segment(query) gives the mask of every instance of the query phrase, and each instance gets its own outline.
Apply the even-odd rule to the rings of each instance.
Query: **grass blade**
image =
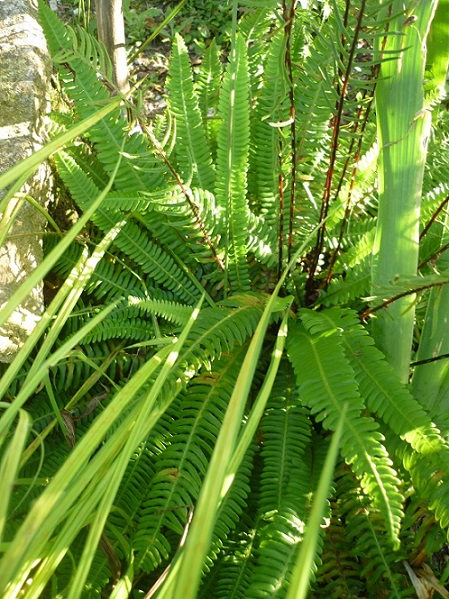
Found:
[[[339,445],[343,429],[344,419],[347,406],[345,404],[330,445],[314,499],[309,520],[307,524],[306,534],[301,544],[299,553],[286,599],[305,599],[309,587],[321,525],[325,511],[327,499],[332,483],[335,464],[339,451]]]

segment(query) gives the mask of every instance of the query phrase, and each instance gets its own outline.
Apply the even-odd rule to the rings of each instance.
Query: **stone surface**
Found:
[[[37,8],[33,0],[0,0],[0,172],[4,172],[43,145],[44,121],[48,106],[47,95],[49,76],[49,62],[44,35],[37,21]],[[47,201],[50,191],[50,183],[47,168],[44,164],[32,179],[12,198],[1,204],[3,212],[0,223],[0,231],[14,219],[5,242],[0,248],[0,306],[4,305],[12,294],[37,266],[42,257],[42,236],[45,219],[26,199],[28,194],[42,205]],[[35,288],[29,297],[0,331],[0,361],[10,362],[33,329],[43,310],[42,286]],[[5,197],[5,190],[1,190],[0,199]]]

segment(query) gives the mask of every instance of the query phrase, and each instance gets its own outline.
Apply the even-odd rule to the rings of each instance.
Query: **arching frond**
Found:
[[[252,112],[253,125],[251,129],[252,134],[251,145],[251,162],[252,168],[248,176],[255,178],[253,184],[257,203],[267,224],[278,234],[280,209],[279,184],[279,155],[281,151],[282,137],[279,131],[279,127],[288,120],[288,113],[283,101],[286,93],[285,72],[283,62],[285,58],[285,40],[282,30],[273,39],[264,65],[261,89],[258,92],[256,109]],[[263,153],[259,148],[264,148]]]
[[[195,86],[198,96],[199,105],[211,149],[212,155],[216,158],[216,137],[218,125],[217,113],[222,72],[222,65],[220,61],[220,51],[214,39],[205,51]]]
[[[123,253],[139,265],[144,273],[153,279],[157,284],[161,284],[168,290],[178,292],[180,298],[196,303],[200,296],[199,290],[193,283],[191,277],[187,276],[178,266],[173,258],[165,252],[163,248],[152,242],[151,238],[136,224],[129,219],[117,236],[114,243]],[[100,192],[72,159],[67,154],[59,154],[57,158],[60,174],[70,187],[73,195],[80,206],[84,208],[92,199],[98,196]],[[93,217],[94,222],[101,228],[107,231],[125,216],[118,210],[100,210]]]
[[[54,57],[60,57],[59,72],[66,93],[75,103],[77,115],[82,119],[94,114],[100,104],[108,101],[112,92],[98,61],[90,62],[98,56],[95,46],[86,42],[79,44],[75,42],[76,36],[73,31],[65,27],[42,0],[39,4],[39,14],[50,51]],[[127,121],[122,115],[120,106],[89,130],[89,136],[106,171],[111,175],[117,163],[117,157],[121,152],[123,156],[115,181],[115,186],[128,192],[155,188],[162,183],[161,173],[166,172],[160,161],[154,156],[144,135],[139,133],[129,134]]]
[[[361,414],[365,408],[357,387],[354,372],[344,354],[337,328],[330,330],[324,326],[319,316],[309,311],[302,311],[301,316],[306,329],[298,325],[291,329],[291,334],[288,344],[288,352],[296,374],[301,398],[315,416],[327,429],[335,427],[344,403],[348,405],[342,439],[342,454],[360,479],[364,490],[382,514],[393,545],[398,546],[399,542],[398,537],[402,515],[402,504],[403,498],[400,492],[400,482],[392,467],[392,463],[382,443],[383,439],[374,420]]]
[[[294,480],[302,461],[302,456],[310,438],[310,422],[307,414],[299,400],[293,373],[287,367],[279,371],[272,392],[271,397],[267,405],[266,413],[262,421],[262,430],[263,444],[261,455],[263,462],[260,484],[260,504],[261,514],[267,518],[282,506],[285,502],[288,491],[290,479]]]
[[[391,598],[411,597],[411,587],[403,585],[403,570],[402,561],[406,556],[394,552],[384,529],[379,513],[373,509],[366,497],[360,494],[357,481],[343,464],[337,469],[335,498],[332,502],[332,512],[330,524],[326,527],[322,562],[317,573],[317,581],[312,593],[318,597],[338,598],[344,596],[356,596],[369,587],[368,596],[373,595],[379,586],[384,584],[388,587]]]

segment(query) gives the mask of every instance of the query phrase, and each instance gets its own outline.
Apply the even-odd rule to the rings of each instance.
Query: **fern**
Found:
[[[220,61],[219,48],[213,39],[205,52],[198,76],[195,87],[198,97],[198,101],[210,146],[213,157],[216,158],[216,137],[218,122],[217,116],[218,102],[219,97],[222,71],[222,67]]]
[[[284,54],[284,38],[282,33],[278,33],[270,45],[270,49],[264,67],[263,84],[257,98],[257,107],[253,114],[254,123],[252,127],[251,164],[255,172],[251,173],[254,178],[254,193],[263,215],[268,226],[277,228],[279,223],[279,181],[277,175],[281,138],[277,124],[287,120],[284,107],[280,103],[280,98],[284,97],[286,90],[282,61]],[[258,151],[262,147],[268,149],[263,152]]]
[[[342,440],[342,454],[360,478],[364,490],[382,514],[393,545],[397,547],[399,543],[398,537],[402,515],[402,506],[403,498],[399,490],[400,482],[392,467],[392,463],[382,443],[383,437],[378,431],[378,427],[373,419],[362,415],[364,408],[354,377],[354,373],[344,355],[337,329],[327,330],[312,313],[302,312],[302,318],[307,330],[298,325],[292,331],[288,347],[289,355],[296,373],[301,397],[314,415],[328,429],[335,426],[344,402],[349,403],[345,419],[345,428]]]
[[[88,228],[59,259],[51,275],[54,295],[80,256],[119,223],[124,223],[71,312],[57,311],[53,320],[62,324],[40,388],[24,407],[33,418],[32,435],[13,489],[2,548],[6,555],[0,567],[0,589],[10,570],[24,575],[31,591],[15,578],[16,591],[37,596],[39,581],[30,565],[21,563],[14,541],[36,498],[54,488],[79,445],[89,440],[100,418],[108,430],[81,456],[89,473],[113,446],[103,472],[114,460],[123,473],[105,520],[103,541],[92,556],[93,566],[86,583],[77,588],[97,517],[97,501],[104,501],[100,470],[97,485],[79,485],[76,500],[85,511],[64,545],[59,526],[73,513],[59,513],[29,563],[39,559],[46,595],[145,596],[167,568],[160,595],[175,594],[178,561],[201,491],[236,381],[254,369],[252,387],[237,423],[244,435],[265,392],[268,396],[255,436],[211,521],[215,522],[206,558],[194,565],[203,576],[198,596],[207,599],[285,598],[313,505],[317,483],[332,433],[346,404],[341,453],[312,571],[312,597],[409,597],[414,591],[403,564],[433,558],[444,548],[449,527],[448,443],[420,400],[400,381],[370,337],[371,323],[362,322],[355,310],[365,310],[371,290],[371,262],[377,223],[375,118],[371,108],[380,63],[398,58],[373,51],[374,43],[394,35],[375,1],[303,3],[250,0],[238,23],[236,2],[227,65],[221,65],[222,52],[212,41],[199,67],[191,68],[186,44],[177,33],[172,40],[166,113],[148,125],[131,98],[81,137],[53,155],[58,187],[74,200],[78,213],[87,210],[109,182],[120,154],[121,161],[112,186]],[[39,0],[39,11],[66,104],[63,115],[55,117],[52,135],[93,114],[115,94],[107,51],[86,31],[66,26]],[[376,292],[379,302],[446,283],[444,255],[436,265],[444,274],[430,272],[443,245],[444,223],[435,217],[447,193],[447,117],[442,113],[425,179],[421,276],[398,280]],[[115,311],[63,357],[59,349],[104,306],[117,301]],[[18,368],[3,407],[9,411],[33,367],[37,346]],[[114,400],[126,384],[128,394],[120,413],[114,413]],[[56,418],[60,411],[74,429],[69,448],[67,431]],[[145,419],[139,417],[138,407],[151,397],[153,404]],[[45,253],[55,252],[56,235],[47,236]],[[57,566],[46,547],[61,547]],[[151,431],[130,447],[136,429]],[[263,345],[257,363],[252,351],[255,341]],[[280,335],[286,335],[286,355],[280,356]],[[297,260],[281,280],[288,257]],[[423,314],[427,299],[419,297],[418,316]],[[123,107],[138,125],[132,132]],[[173,350],[173,338],[183,339],[178,353]],[[421,321],[417,321],[415,350],[419,344]],[[74,484],[84,481],[81,469]],[[269,323],[261,341],[261,325]]]
[[[303,536],[310,506],[309,498],[313,495],[318,478],[315,474],[315,467],[318,471],[323,465],[325,445],[320,438],[317,443],[312,445],[307,445],[301,459],[295,460],[294,469],[285,488],[285,497],[264,526],[259,527],[256,533],[255,546],[255,552],[256,562],[247,593],[247,597],[259,598],[273,596],[284,596],[289,584],[296,555]]]
[[[140,265],[144,273],[152,277],[159,283],[163,283],[166,288],[179,294],[180,299],[189,300],[193,303],[198,300],[199,294],[191,279],[182,272],[170,255],[166,254],[162,248],[151,241],[142,229],[129,220],[115,240],[115,244],[125,254]],[[61,175],[70,186],[74,195],[83,208],[92,197],[98,196],[99,192],[74,162],[68,156],[58,155],[57,160]],[[94,222],[107,230],[120,218],[120,212],[116,210],[107,212],[100,210],[98,214],[94,216]]]
[[[179,173],[183,180],[205,190],[213,191],[215,178],[212,166],[212,162],[203,126],[199,104],[194,90],[193,79],[189,63],[187,49],[181,37],[177,33],[173,41],[173,50],[169,70],[171,76],[168,83],[169,101],[169,106],[176,118],[176,143],[175,150]]]
[[[267,518],[283,505],[288,488],[290,479],[294,480],[298,467],[301,467],[302,456],[310,438],[310,423],[307,414],[296,397],[293,373],[286,368],[279,373],[272,392],[262,424],[261,434],[264,440],[261,456],[263,461],[260,485],[260,503],[261,513]]]
[[[238,36],[236,43],[231,52],[229,65],[225,73],[218,111],[218,115],[221,121],[217,136],[217,168],[215,193],[218,205],[225,210],[225,238],[227,275],[233,293],[249,290],[249,277],[246,259],[247,227],[247,216],[248,208],[246,196],[246,183],[249,140],[249,108],[246,48],[242,37]]]
[[[336,487],[336,498],[333,503],[333,512],[330,525],[327,529],[323,562],[317,574],[317,597],[328,597],[356,596],[362,592],[367,582],[369,596],[373,596],[380,583],[385,584],[389,590],[389,596],[397,598],[411,596],[409,588],[404,588],[401,558],[405,557],[393,552],[389,541],[386,537],[383,525],[379,518],[378,512],[372,510],[367,499],[360,495],[360,490],[351,473],[342,464],[337,474]],[[345,530],[350,531],[347,536]]]
[[[410,443],[414,450],[425,455],[435,454],[443,450],[443,442],[438,431],[420,405],[407,389],[399,382],[391,368],[385,361],[381,352],[374,347],[374,342],[360,323],[356,314],[349,310],[341,310],[333,309],[322,313],[320,317],[324,323],[327,319],[330,326],[337,327],[344,332],[342,336],[342,344],[348,360],[353,367],[360,391],[370,411],[380,417],[400,436]]]
[[[249,294],[244,296],[235,296],[223,301],[220,305],[214,308],[206,308],[200,314],[193,328],[189,339],[180,355],[179,360],[183,367],[187,364],[191,367],[197,368],[201,365],[210,365],[212,360],[220,358],[222,354],[233,350],[234,346],[241,345],[253,334],[264,308],[264,298]]]
[[[39,5],[39,17],[46,30],[49,49],[54,57],[60,57],[60,77],[64,84],[64,90],[75,103],[77,113],[81,119],[93,114],[101,103],[107,102],[111,95],[110,83],[98,77],[102,72],[104,60],[100,60],[96,47],[89,43],[77,44],[75,32],[65,27],[51,10],[40,0]],[[141,134],[127,135],[125,144],[122,149],[123,132],[129,127],[119,108],[90,130],[89,135],[92,142],[96,145],[96,150],[107,173],[111,174],[115,167],[118,155],[123,152],[124,158],[121,162],[115,181],[116,185],[129,191],[149,189],[153,189],[161,182],[162,164],[157,162],[149,148],[147,138]]]
[[[188,513],[197,499],[212,451],[214,441],[218,432],[232,388],[233,376],[243,357],[241,349],[233,358],[223,360],[215,366],[217,370],[196,378],[182,396],[179,404],[174,409],[174,413],[182,414],[182,418],[177,418],[171,431],[170,445],[160,455],[154,467],[156,472],[139,514],[138,528],[134,541],[137,565],[148,571],[158,566],[163,559],[168,559],[170,549],[162,531],[167,528],[180,536],[187,521]]]

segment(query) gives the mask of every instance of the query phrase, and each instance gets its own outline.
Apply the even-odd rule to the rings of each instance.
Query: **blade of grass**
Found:
[[[96,267],[115,238],[127,221],[123,220],[116,225],[108,232],[97,246],[91,256],[88,257],[80,270],[76,273],[76,277],[71,286],[67,297],[64,303],[58,311],[53,322],[53,324],[44,341],[33,363],[25,383],[42,369],[43,362],[47,357],[59,336],[62,329],[73,310],[86,285],[90,279]]]
[[[3,397],[12,381],[34,347],[50,321],[60,308],[66,296],[69,296],[65,305],[66,309],[59,314],[53,326],[52,331],[40,351],[26,380],[28,384],[29,393],[33,393],[33,384],[37,386],[42,375],[43,361],[53,345],[60,330],[98,262],[121,228],[123,222],[115,226],[107,233],[85,265],[82,260],[78,264],[82,270],[78,274],[77,265],[73,272],[75,279],[66,281],[32,333],[0,381],[0,398]],[[94,201],[92,205],[59,243],[11,298],[0,312],[0,323],[4,322],[46,274],[85,226],[91,217],[101,204],[112,186],[121,161],[121,156],[119,156],[115,169],[107,186]],[[5,431],[10,425],[16,414],[28,397],[21,389],[21,400],[16,398],[0,419],[0,446]],[[91,330],[83,328],[86,333]],[[105,312],[102,318],[108,314]],[[111,311],[109,306],[107,312]]]
[[[122,348],[119,344],[118,348],[109,355],[99,367],[94,362],[87,360],[91,364],[94,371],[90,377],[85,382],[75,393],[68,403],[64,407],[64,409],[69,410],[72,406],[77,404],[78,400],[83,397],[88,391],[105,373],[109,366],[113,361],[117,354]],[[37,449],[41,446],[42,442],[50,433],[56,424],[57,422],[56,418],[45,427],[45,428],[27,447],[23,454],[21,462],[21,467],[24,465]]]
[[[19,419],[12,438],[7,449],[4,454],[0,466],[0,479],[2,482],[2,492],[0,495],[0,543],[1,543],[9,505],[13,488],[19,469],[20,461],[27,437],[31,424],[31,418],[25,411],[20,410],[19,415]]]
[[[17,178],[22,178],[24,171],[29,171],[30,174],[53,153],[59,150],[68,143],[84,133],[96,123],[102,119],[119,106],[122,101],[122,97],[115,97],[105,106],[101,108],[94,114],[81,121],[81,122],[62,134],[58,136],[42,148],[23,160],[0,176],[0,190],[14,182]]]
[[[126,444],[111,470],[108,478],[109,482],[101,501],[88,535],[84,550],[78,566],[76,587],[72,587],[68,599],[80,599],[83,586],[89,572],[95,552],[98,546],[108,515],[129,461],[133,453],[147,431],[149,422],[156,421],[166,410],[172,402],[166,402],[162,409],[155,407],[156,400],[174,365],[193,325],[197,318],[205,295],[196,307],[166,360],[142,407],[135,427],[129,436]]]
[[[183,7],[186,4],[187,0],[181,0],[171,11],[167,16],[155,29],[148,37],[128,59],[129,64],[132,64],[133,62],[143,51],[163,30],[173,19],[179,12]]]
[[[182,347],[198,314],[203,298],[180,335],[179,340],[174,340],[175,344],[162,350],[161,356],[167,354],[160,373],[149,391],[137,404],[115,433],[95,455],[86,467],[79,472],[80,480],[73,480],[73,486],[80,485],[83,491],[79,497],[74,496],[71,489],[66,492],[63,504],[59,503],[57,507],[60,512],[60,518],[65,516],[70,507],[69,499],[76,502],[76,506],[71,510],[64,526],[52,543],[52,551],[47,553],[46,560],[37,571],[27,589],[27,597],[31,599],[39,597],[52,574],[81,528],[86,525],[97,505],[96,516],[91,524],[83,555],[79,562],[75,585],[71,587],[70,596],[78,597],[83,591],[83,580],[87,575],[101,536],[105,522],[124,472],[131,456],[139,444],[149,433],[158,420],[170,405],[171,401],[166,402],[161,406],[155,406],[162,387],[170,373]],[[46,527],[53,529],[59,524],[53,512],[45,522]],[[143,376],[149,376],[154,370],[154,363],[150,371],[144,370]],[[24,573],[15,583],[19,585],[23,580]],[[62,508],[67,501],[66,512]],[[36,534],[43,533],[41,528]],[[10,596],[7,591],[5,599]]]
[[[34,391],[46,373],[48,368],[53,367],[69,353],[71,349],[75,346],[92,330],[115,309],[119,302],[119,300],[104,308],[101,312],[95,316],[80,329],[75,333],[42,364],[41,370],[37,372],[31,377],[27,377],[26,381],[13,401],[5,412],[0,420],[0,447],[3,442],[5,437],[5,433],[9,428],[17,413],[30,396]]]
[[[23,346],[0,380],[0,397],[4,396],[12,382],[25,362],[32,350],[35,348],[38,341],[57,312],[72,288],[78,278],[78,275],[81,271],[88,254],[84,252],[59,290],[49,306],[48,306],[35,328],[25,342]]]
[[[71,508],[86,510],[85,500],[79,501],[94,476],[97,476],[97,484],[101,483],[111,462],[118,454],[126,441],[136,415],[134,410],[102,447],[98,450],[108,431],[131,403],[135,402],[141,388],[164,362],[171,351],[172,347],[164,347],[137,371],[130,381],[117,393],[108,406],[95,420],[86,434],[74,448],[64,463],[64,468],[60,468],[50,483],[32,506],[25,520],[8,547],[0,564],[0,593],[3,598],[15,597],[15,589],[21,588],[36,560],[42,555],[48,556],[49,551],[44,549],[54,530],[70,513]],[[76,524],[70,519],[69,523],[75,535],[86,522],[81,518]],[[95,494],[95,486],[88,511],[97,504],[99,499]],[[67,537],[64,542],[67,550]]]
[[[319,224],[311,230],[309,234],[295,253],[282,275],[265,308],[252,339],[234,387],[200,494],[185,544],[174,557],[170,571],[158,594],[158,599],[176,599],[181,596],[185,599],[193,599],[196,595],[204,562],[209,546],[218,508],[232,482],[230,465],[233,461],[238,435],[241,425],[241,419],[273,307],[280,290],[291,270],[295,268],[298,260],[321,225]],[[335,217],[335,209],[324,220]]]
[[[2,325],[50,270],[59,258],[67,249],[76,237],[82,230],[97,210],[111,189],[121,161],[121,155],[119,155],[116,166],[108,184],[105,188],[81,217],[60,242],[48,255],[24,283],[11,297],[6,304],[0,311],[0,325]]]
[[[423,176],[431,124],[431,112],[425,108],[423,83],[426,55],[426,40],[437,4],[436,0],[418,3],[408,2],[409,12],[404,13],[404,2],[396,0],[391,4],[391,14],[398,16],[389,19],[390,31],[386,37],[385,48],[379,52],[393,52],[397,57],[393,60],[384,60],[381,66],[380,77],[376,87],[376,108],[379,143],[379,210],[373,252],[372,281],[373,296],[377,289],[390,284],[398,277],[416,275],[418,262],[419,242],[419,219]],[[408,383],[414,323],[415,296],[411,294],[393,303],[386,309],[379,312],[372,328],[378,346],[403,382]],[[380,11],[380,20],[385,18],[385,9]]]
[[[328,497],[332,483],[335,464],[339,451],[339,446],[343,429],[345,415],[347,408],[347,404],[344,404],[341,414],[327,454],[314,499],[304,538],[301,544],[299,554],[293,571],[292,578],[288,591],[286,599],[305,599],[307,595],[313,568],[320,531],[320,527],[322,523]]]
[[[279,328],[269,367],[266,374],[261,388],[254,402],[253,407],[243,428],[234,454],[229,466],[228,474],[226,478],[228,482],[232,481],[255,435],[262,417],[274,383],[279,368],[285,345],[288,331],[289,305],[286,309],[283,319]],[[227,492],[227,487],[222,491],[223,497]]]

